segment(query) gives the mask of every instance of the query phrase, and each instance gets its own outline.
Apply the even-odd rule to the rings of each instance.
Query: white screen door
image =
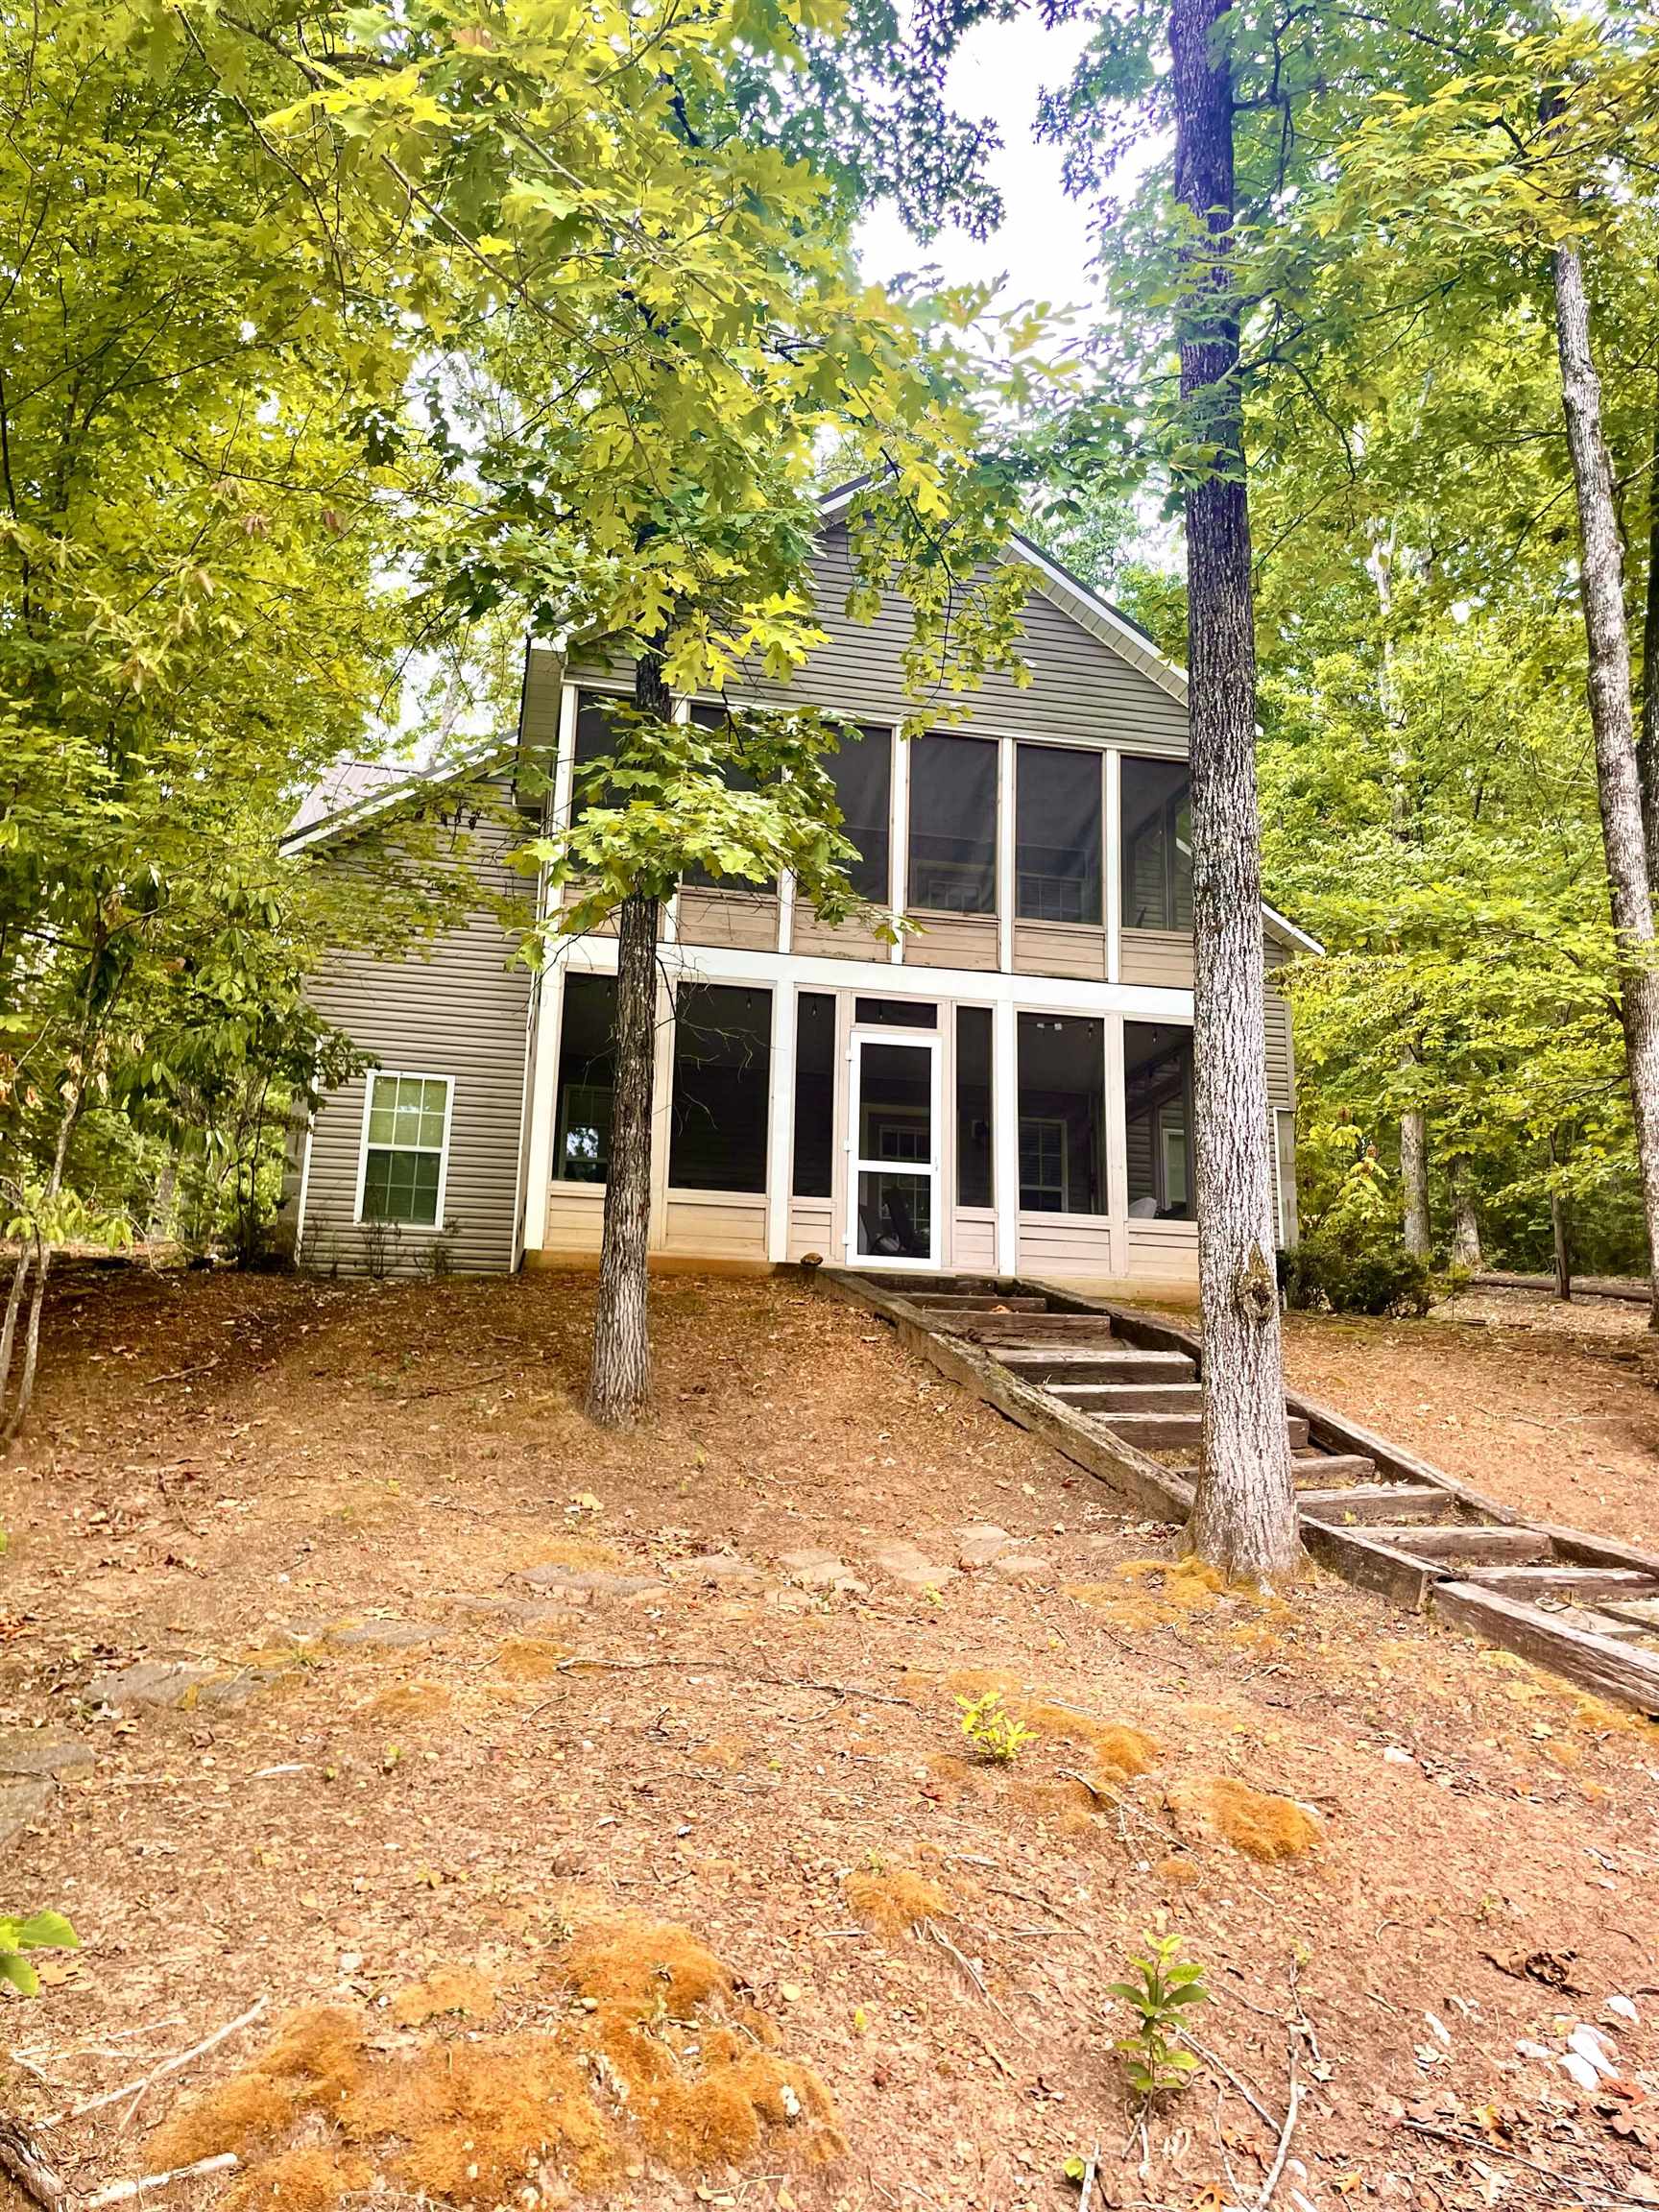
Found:
[[[850,1199],[847,1242],[848,1262],[937,1270],[942,1252],[940,1040],[936,1034],[854,1027],[851,1045],[850,1124],[847,1140]]]

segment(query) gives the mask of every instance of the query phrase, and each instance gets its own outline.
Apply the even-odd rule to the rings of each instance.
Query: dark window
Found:
[[[604,781],[597,784],[585,771],[613,755],[624,733],[613,717],[614,708],[631,706],[630,700],[585,692],[579,694],[576,719],[570,817],[572,824],[580,820],[589,805],[609,806],[618,803],[616,794]]]
[[[935,1003],[885,998],[859,997],[855,1001],[855,1020],[859,1025],[881,1025],[916,1028],[933,1028],[937,1026],[938,1010]]]
[[[614,1065],[615,980],[610,976],[567,974],[565,983],[560,1036],[557,1120],[553,1173],[555,1179],[595,1183],[606,1181],[609,1169]]]
[[[1187,764],[1124,757],[1121,762],[1121,832],[1122,923],[1125,927],[1188,931],[1192,926],[1190,778]]]
[[[1016,915],[1022,919],[1093,925],[1101,923],[1102,831],[1101,757],[1097,753],[1022,744],[1017,750],[1016,868],[1017,889]]]
[[[825,757],[825,765],[833,781],[847,837],[859,855],[847,871],[854,889],[861,897],[885,907],[890,901],[892,733],[882,729],[846,729],[837,751]]]
[[[752,893],[757,889],[769,889],[770,885],[750,878],[729,875],[718,878],[702,866],[691,866],[685,871],[682,881],[685,886],[697,889],[725,888]],[[718,731],[727,727],[728,715],[725,706],[694,702],[689,709],[689,720],[704,729]],[[757,786],[753,777],[736,761],[731,760],[722,767],[719,778],[728,790],[738,792],[754,792]]]
[[[1128,1214],[1133,1218],[1187,1219],[1193,1216],[1190,1145],[1192,1123],[1192,1031],[1187,1026],[1127,1022],[1124,1028],[1125,1081],[1128,1177]]]
[[[991,741],[935,733],[910,740],[908,906],[915,910],[972,914],[996,912],[998,747]]]
[[[1104,1212],[1104,1032],[1100,1020],[1022,1013],[1018,1024],[1018,1082],[1020,1206],[1022,1211],[1098,1214]]]
[[[964,1207],[988,1208],[993,1204],[992,1086],[992,1014],[990,1008],[959,1007],[956,1016],[956,1053],[957,1203]]]
[[[802,993],[797,1000],[797,1021],[792,1194],[803,1197],[830,1197],[832,1190],[833,1124],[835,1082],[835,999],[829,994]]]
[[[771,991],[735,986],[681,983],[677,997],[669,1166],[669,1185],[681,1189],[759,1192],[766,1188]]]

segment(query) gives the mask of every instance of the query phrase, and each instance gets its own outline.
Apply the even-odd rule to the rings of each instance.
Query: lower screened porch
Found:
[[[968,1270],[1188,1292],[1196,1282],[1196,1232],[1191,1216],[1191,1000],[1187,993],[801,958],[788,962],[665,947],[660,981],[650,1239],[657,1261],[760,1267],[807,1259],[899,1271]],[[531,1264],[590,1260],[598,1251],[611,1137],[614,947],[589,940],[546,973],[537,1007],[525,1205],[525,1256]],[[1276,1153],[1288,1172],[1291,1115],[1276,1114]]]

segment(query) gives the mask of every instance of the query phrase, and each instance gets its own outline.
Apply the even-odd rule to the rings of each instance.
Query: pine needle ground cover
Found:
[[[50,1960],[42,2003],[7,2011],[12,2107],[27,2124],[135,2080],[264,1998],[261,2019],[177,2074],[51,2132],[86,2185],[230,2152],[236,2167],[173,2192],[173,2203],[310,2212],[386,2203],[761,2207],[763,2212],[1062,2212],[1068,2160],[1100,2143],[1102,2196],[1187,2209],[1258,2192],[1273,2161],[1293,2057],[1303,2101],[1280,2187],[1312,2203],[1486,2204],[1498,2172],[1519,2208],[1649,2193],[1654,2150],[1653,1733],[1493,1651],[1322,1579],[1266,1604],[1184,1570],[1172,1530],[1126,1521],[1108,1493],[900,1352],[888,1333],[805,1285],[676,1280],[656,1292],[660,1388],[652,1420],[631,1439],[596,1433],[579,1412],[591,1286],[578,1278],[359,1286],[118,1270],[66,1272],[36,1428],[4,1474],[0,1742],[18,1767],[44,1743],[75,1754],[38,1792],[9,1851],[12,1892],[71,1912],[84,1948]],[[1585,1421],[1530,1427],[1551,1358],[1569,1408],[1596,1358],[1616,1395],[1629,1347],[1531,1339],[1506,1380],[1489,1331],[1381,1324],[1341,1340],[1384,1431],[1484,1407],[1534,1437],[1533,1479],[1578,1465]],[[1152,1931],[1205,1968],[1200,2067],[1150,2113],[1146,2179],[1118,2041],[1132,2023],[1107,1990]],[[957,1562],[954,1529],[995,1523],[1019,1546],[1018,1576]],[[1006,1763],[963,1738],[961,1703],[993,1695],[1021,1736]],[[1618,2071],[1586,2090],[1559,2062],[1579,2025],[1601,2033]],[[883,1573],[883,1546],[919,1545],[941,1574],[920,1590]],[[848,1572],[821,1581],[783,1563],[824,1552]]]

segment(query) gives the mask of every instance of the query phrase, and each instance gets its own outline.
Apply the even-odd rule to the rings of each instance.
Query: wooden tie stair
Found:
[[[1659,1556],[1590,1532],[1533,1522],[1324,1407],[1289,1393],[1286,1413],[1304,1544],[1317,1561],[1354,1583],[1427,1610],[1635,1709],[1659,1717]],[[1085,1299],[1041,1282],[826,1271],[827,1283],[895,1324],[911,1347],[1150,1512],[1178,1523],[1190,1508],[1202,1419],[1201,1346],[1194,1335],[1146,1311]]]

